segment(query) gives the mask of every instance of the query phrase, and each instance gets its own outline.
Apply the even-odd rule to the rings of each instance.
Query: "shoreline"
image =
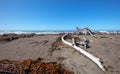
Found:
[[[99,34],[94,34],[98,37],[96,38],[89,35],[82,35],[78,36],[81,38],[85,37],[89,39],[90,43],[89,44],[90,48],[86,49],[85,50],[94,55],[102,59],[102,61],[105,66],[105,67],[107,70],[105,73],[100,70],[95,64],[80,53],[75,51],[74,50],[74,49],[68,46],[61,42],[60,38],[63,34],[45,34],[40,35],[32,34],[14,34],[4,35],[0,35],[0,39],[2,36],[3,40],[0,40],[0,60],[2,60],[6,59],[11,60],[22,61],[26,59],[35,59],[39,58],[39,57],[43,59],[42,61],[45,62],[55,62],[59,63],[63,65],[71,71],[83,74],[95,74],[99,72],[99,74],[111,74],[109,73],[115,74],[113,73],[119,74],[120,72],[120,67],[119,69],[120,64],[119,63],[120,59],[119,58],[120,54],[119,48],[120,50],[120,35],[118,34],[114,35],[114,34],[109,35],[109,34],[101,34],[97,33]],[[68,41],[70,41],[69,38]]]

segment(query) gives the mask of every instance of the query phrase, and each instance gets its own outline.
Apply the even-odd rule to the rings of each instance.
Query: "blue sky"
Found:
[[[0,30],[72,30],[76,28],[76,26],[83,28],[84,27],[88,27],[93,30],[120,30],[120,0],[0,0]]]

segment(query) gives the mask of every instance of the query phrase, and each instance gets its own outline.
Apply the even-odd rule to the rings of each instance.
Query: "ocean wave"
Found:
[[[72,33],[74,31],[19,31],[7,30],[1,30],[0,33],[0,35],[7,34],[13,34],[11,33],[16,34],[29,34],[33,33],[38,34],[54,34],[67,33]]]
[[[117,31],[113,30],[114,31],[110,30],[112,31],[106,31],[102,30],[104,31],[98,31],[101,33],[111,34],[112,33],[116,34],[120,34],[120,31],[116,30]]]
[[[7,34],[29,34],[33,33],[38,34],[54,34],[67,33],[72,33],[76,31],[72,30],[66,30],[54,31],[50,31],[52,30],[48,31],[41,31],[35,30],[37,31],[33,30],[24,30],[26,31],[20,30],[0,30],[0,35]],[[113,30],[109,31],[103,30],[99,31],[92,31],[95,32],[99,32],[108,34],[113,33],[120,33],[120,30],[115,30],[117,31]]]

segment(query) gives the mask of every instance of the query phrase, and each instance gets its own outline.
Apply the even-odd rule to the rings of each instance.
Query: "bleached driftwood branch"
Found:
[[[72,47],[78,51],[83,54],[90,59],[95,63],[99,66],[98,67],[104,71],[105,71],[105,69],[101,62],[100,63],[100,59],[96,57],[82,49],[75,45],[74,45],[71,43],[64,40],[64,37],[68,35],[69,34],[64,34],[61,38],[64,43]]]

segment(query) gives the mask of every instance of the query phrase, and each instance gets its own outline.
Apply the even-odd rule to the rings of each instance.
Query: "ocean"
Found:
[[[12,34],[10,33],[19,34],[29,34],[33,33],[38,34],[53,34],[66,33],[72,33],[76,31],[74,30],[0,30],[0,35],[7,34]],[[93,32],[97,32],[108,33],[108,34],[111,33],[120,33],[120,30],[93,30]]]
[[[0,35],[7,34],[12,34],[10,33],[19,34],[29,34],[33,33],[38,34],[53,34],[66,33],[71,33],[75,31],[73,30],[0,30]]]

